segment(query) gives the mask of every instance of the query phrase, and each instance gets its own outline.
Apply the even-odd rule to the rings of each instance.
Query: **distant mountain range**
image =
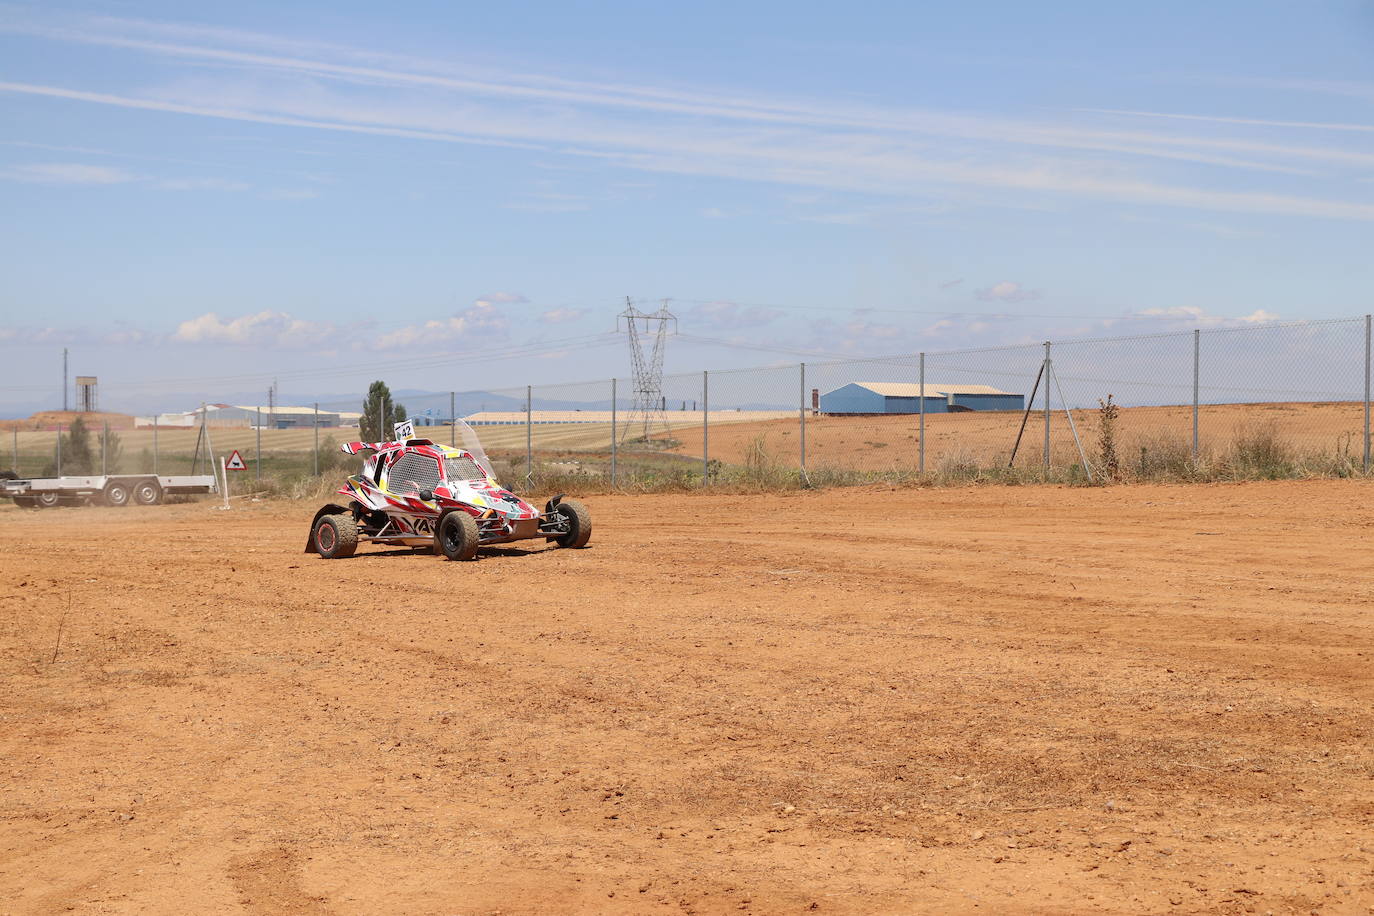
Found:
[[[178,413],[197,409],[202,402],[238,405],[264,405],[262,390],[252,392],[220,393],[210,394],[192,391],[132,396],[124,399],[102,398],[101,409],[108,412],[147,416],[162,413]],[[482,411],[505,412],[523,411],[526,397],[491,391],[469,391],[454,394],[453,408],[459,417]],[[405,406],[409,414],[449,417],[450,393],[398,388],[391,393],[395,401]],[[322,410],[361,411],[364,397],[361,393],[329,393],[314,395],[283,394],[279,401],[280,406],[310,406],[317,402]],[[604,411],[612,408],[609,396],[580,400],[542,397],[536,391],[531,403],[533,410],[558,411]],[[0,419],[23,419],[41,411],[57,409],[46,399],[29,402],[16,402],[0,406]],[[713,406],[727,409],[762,410],[792,409],[797,405],[757,401],[739,402],[733,399],[717,404],[713,397]],[[695,401],[669,397],[666,404],[669,410],[695,406]],[[632,397],[623,384],[618,408],[629,411]]]

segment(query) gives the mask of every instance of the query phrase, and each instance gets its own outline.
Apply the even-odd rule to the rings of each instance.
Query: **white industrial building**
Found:
[[[358,427],[361,416],[360,412],[326,410],[313,407],[211,404],[207,404],[203,410],[199,408],[186,412],[161,414],[154,417],[136,417],[135,427],[195,428],[201,424],[202,418],[213,427],[227,427],[281,429],[344,427]]]

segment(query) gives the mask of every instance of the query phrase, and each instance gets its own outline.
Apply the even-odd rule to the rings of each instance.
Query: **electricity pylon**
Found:
[[[630,430],[637,430],[646,445],[652,435],[661,428],[664,433],[670,432],[662,388],[663,365],[665,344],[670,322],[675,332],[677,319],[668,309],[668,300],[663,300],[660,309],[650,314],[636,308],[628,296],[626,310],[617,316],[617,331],[621,326],[622,319],[628,334],[632,362],[634,402],[628,420],[623,429],[622,441],[629,436]],[[653,333],[653,343],[647,360],[644,352],[642,338]]]

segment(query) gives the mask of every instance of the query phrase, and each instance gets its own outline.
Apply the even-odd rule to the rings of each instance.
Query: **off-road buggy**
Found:
[[[358,473],[336,492],[348,498],[345,505],[330,503],[316,511],[305,550],[329,559],[353,556],[360,542],[396,546],[427,547],[453,560],[475,559],[478,547],[527,539],[544,539],[568,547],[585,547],[591,535],[591,516],[580,502],[555,495],[542,511],[497,484],[491,465],[470,426],[458,420],[465,447],[452,447],[414,436],[412,428],[399,429],[397,441],[344,443],[340,450],[352,455],[371,450]]]

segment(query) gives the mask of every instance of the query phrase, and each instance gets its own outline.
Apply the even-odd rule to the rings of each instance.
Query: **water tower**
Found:
[[[76,410],[80,412],[96,412],[98,408],[97,393],[97,377],[91,376],[77,376],[75,380],[76,388]]]

